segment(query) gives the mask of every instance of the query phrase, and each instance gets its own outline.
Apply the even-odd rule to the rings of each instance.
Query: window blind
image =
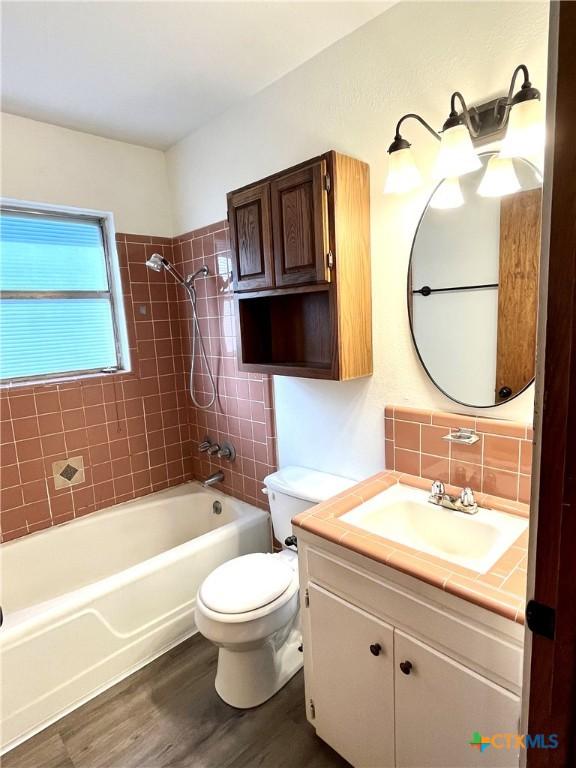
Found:
[[[74,373],[94,372],[119,365],[119,349],[110,280],[110,273],[101,222],[95,219],[2,211],[0,218],[0,378],[4,381],[43,378]]]

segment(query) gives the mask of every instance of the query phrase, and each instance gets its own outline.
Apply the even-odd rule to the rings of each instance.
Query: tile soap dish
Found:
[[[480,439],[473,429],[465,428],[460,427],[455,431],[443,436],[443,440],[460,444],[471,445],[475,444]]]

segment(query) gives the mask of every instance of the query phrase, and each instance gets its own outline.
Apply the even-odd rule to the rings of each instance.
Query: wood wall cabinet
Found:
[[[296,171],[283,174],[271,182],[271,190],[274,262],[276,283],[277,287],[330,281],[330,269],[327,256],[329,249],[327,225],[327,196],[325,188],[327,176],[326,161],[322,159]]]
[[[372,350],[369,211],[369,168],[365,163],[334,152],[328,153],[228,194],[228,208],[233,260],[233,275],[238,333],[238,362],[240,371],[341,380],[370,375],[372,371]]]
[[[228,195],[228,214],[234,257],[234,287],[241,290],[253,290],[270,287],[274,284],[270,200],[270,190],[268,184],[262,184]]]

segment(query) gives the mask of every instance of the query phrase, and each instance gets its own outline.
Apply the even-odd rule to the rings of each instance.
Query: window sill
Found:
[[[125,376],[129,378],[135,377],[136,373],[131,369],[119,369],[106,373],[100,371],[81,373],[51,377],[24,379],[4,382],[0,382],[0,390],[13,391],[21,388],[42,387],[61,384],[74,383],[86,380],[100,379],[105,380],[114,380],[119,376]]]

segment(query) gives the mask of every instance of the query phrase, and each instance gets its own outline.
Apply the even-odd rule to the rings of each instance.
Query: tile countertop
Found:
[[[522,534],[486,574],[481,574],[425,553],[361,530],[339,520],[342,515],[397,483],[430,490],[430,480],[393,471],[386,471],[378,474],[296,516],[292,522],[296,526],[412,576],[519,623],[524,624],[528,538],[528,529]],[[478,505],[528,518],[529,510],[527,505],[493,496],[477,493],[476,498]],[[447,492],[457,494],[459,489],[446,485]]]

